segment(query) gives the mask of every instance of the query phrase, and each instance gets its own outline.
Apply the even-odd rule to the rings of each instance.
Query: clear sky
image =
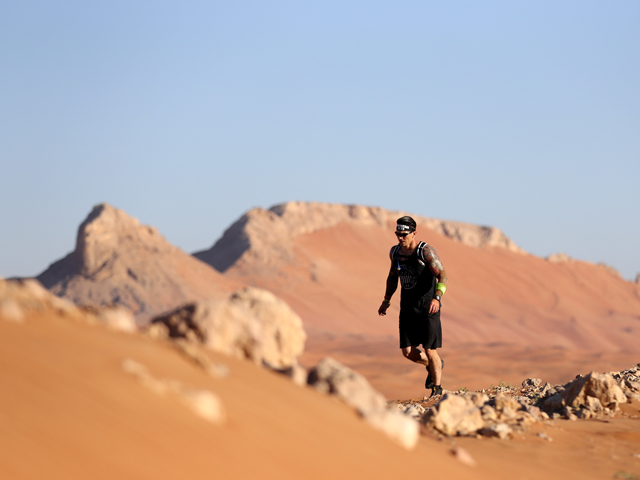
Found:
[[[631,280],[640,270],[640,4],[637,0],[599,1],[314,1],[36,1],[24,0],[0,5],[0,277],[37,275],[74,248],[77,228],[95,204],[107,202],[159,230],[169,241],[190,253],[210,247],[226,228],[249,209],[294,200],[371,205],[438,218],[499,227],[525,250],[540,256],[562,252],[579,259],[610,264]]]

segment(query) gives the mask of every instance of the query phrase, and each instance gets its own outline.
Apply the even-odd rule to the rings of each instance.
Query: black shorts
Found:
[[[434,349],[442,347],[442,333],[440,317],[440,310],[432,315],[424,308],[420,310],[410,308],[401,310],[399,323],[400,343],[400,348],[423,345],[424,349]]]

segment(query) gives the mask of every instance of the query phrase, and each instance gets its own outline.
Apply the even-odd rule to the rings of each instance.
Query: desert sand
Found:
[[[503,478],[507,479],[548,478],[637,478],[640,473],[640,404],[623,405],[628,415],[575,422],[558,420],[534,426],[510,440],[437,436],[426,431],[415,449],[408,452],[365,424],[349,406],[307,387],[299,387],[285,377],[245,361],[206,351],[213,362],[228,367],[228,376],[216,379],[166,341],[156,340],[139,333],[127,334],[48,311],[30,314],[19,323],[0,317],[0,479],[160,479],[191,478],[259,479],[395,478],[400,468],[413,474],[439,478]],[[123,370],[123,362],[129,359],[144,365],[155,378],[215,393],[221,400],[227,417],[222,423],[212,423],[194,413],[180,398],[170,393],[159,394]],[[462,448],[476,466],[463,463],[452,453]]]

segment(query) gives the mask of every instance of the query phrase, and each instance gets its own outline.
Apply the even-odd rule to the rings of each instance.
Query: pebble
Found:
[[[550,442],[554,441],[553,440],[553,439],[544,433],[542,432],[540,432],[536,435],[541,438],[549,441]]]

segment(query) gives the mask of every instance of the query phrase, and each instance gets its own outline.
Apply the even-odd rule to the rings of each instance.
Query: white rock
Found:
[[[323,392],[335,395],[346,403],[354,408],[365,417],[368,413],[384,408],[386,404],[385,399],[380,393],[375,390],[363,376],[343,365],[330,357],[326,357],[315,367],[310,370],[308,380],[310,385]]]
[[[303,351],[306,337],[300,317],[284,302],[265,290],[249,287],[233,294],[227,300],[213,300],[188,304],[152,320],[154,324],[161,323],[167,326],[170,336],[176,338],[188,338],[199,341],[215,351],[240,358],[247,358],[258,364],[265,364],[274,369],[282,370],[297,365],[297,359]]]
[[[419,440],[420,430],[418,422],[396,410],[382,408],[371,412],[364,417],[366,421],[375,428],[383,432],[390,438],[403,447],[408,450],[413,449]]]
[[[98,319],[107,325],[111,329],[123,332],[130,333],[137,331],[136,323],[133,315],[127,308],[120,306],[111,306],[113,307],[108,307],[98,310],[97,315]]]
[[[426,414],[424,419],[428,425],[447,435],[469,435],[473,434],[483,427],[484,423],[480,409],[466,396],[461,396],[445,394],[441,401],[436,405]]]
[[[187,389],[180,392],[181,397],[198,416],[214,424],[223,424],[226,420],[226,413],[222,402],[218,396],[208,390],[196,389]]]
[[[20,306],[15,300],[9,299],[4,300],[0,301],[0,318],[3,318],[4,320],[16,323],[23,323],[25,318],[25,314],[23,310]]]
[[[404,414],[409,416],[413,418],[419,418],[426,412],[425,408],[418,404],[414,404],[405,408],[403,412]]]

